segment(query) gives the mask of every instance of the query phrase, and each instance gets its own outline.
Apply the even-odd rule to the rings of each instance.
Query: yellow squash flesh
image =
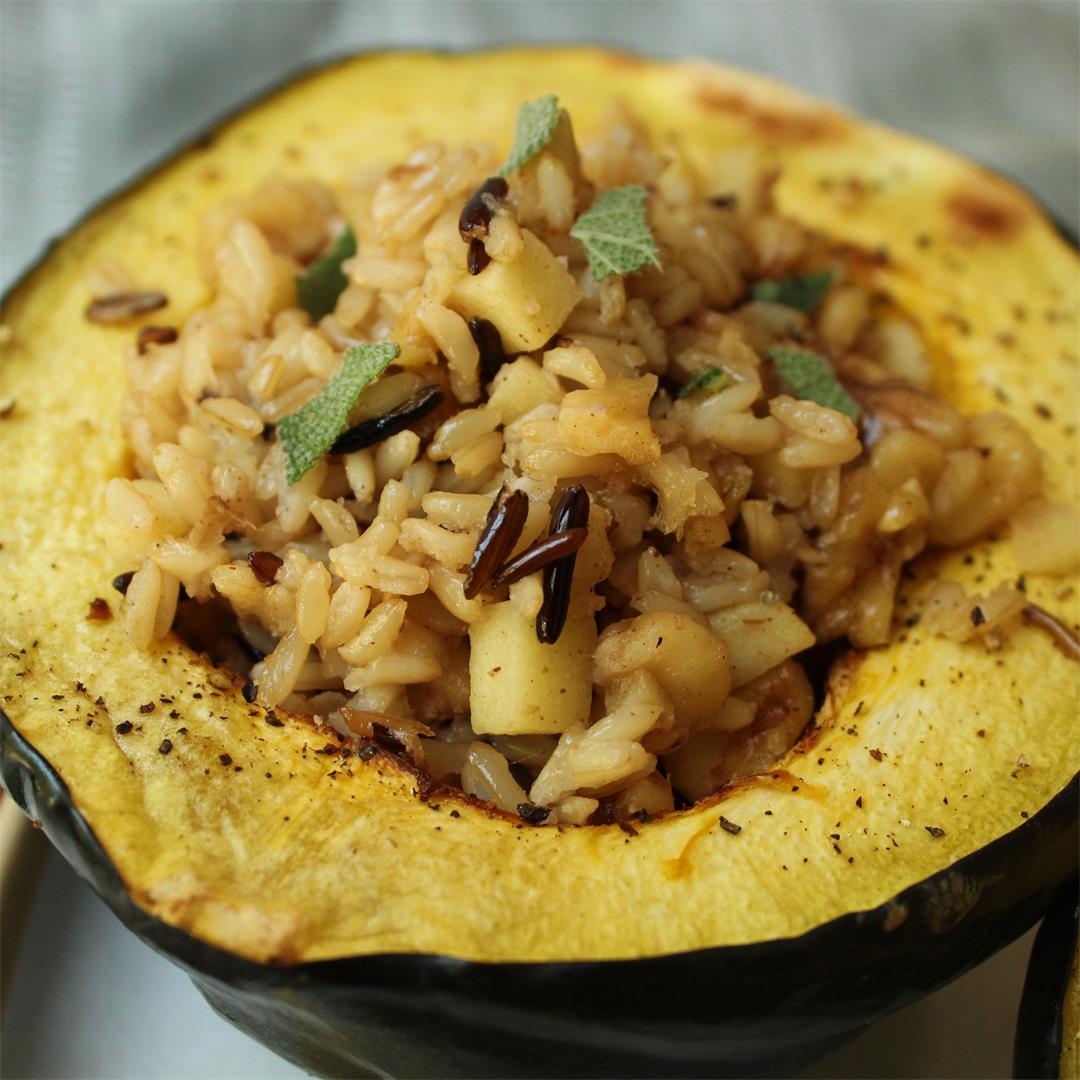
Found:
[[[2,315],[12,332],[0,365],[0,396],[15,396],[15,411],[0,423],[0,689],[12,723],[52,763],[142,908],[212,943],[254,959],[296,961],[389,951],[428,951],[489,960],[633,957],[795,935],[847,912],[869,908],[1021,824],[1060,791],[1080,767],[1076,722],[1077,668],[1039,630],[1019,625],[999,652],[929,638],[916,627],[842,669],[819,721],[822,731],[787,756],[774,775],[738,786],[713,803],[642,826],[635,838],[616,828],[526,828],[458,802],[422,803],[414,779],[384,760],[367,763],[316,753],[327,740],[299,723],[277,728],[175,639],[147,655],[129,648],[119,619],[90,621],[87,606],[98,595],[121,607],[108,581],[124,569],[106,556],[101,527],[105,481],[129,469],[118,418],[131,330],[89,324],[83,316],[96,266],[116,259],[171,302],[146,321],[178,324],[208,298],[196,268],[198,223],[205,210],[273,175],[312,176],[338,186],[358,167],[398,161],[424,139],[509,145],[517,104],[555,91],[587,142],[615,98],[624,99],[664,144],[676,138],[692,166],[718,151],[751,143],[784,169],[776,191],[783,212],[868,252],[889,251],[873,278],[914,318],[933,349],[938,391],[968,412],[1004,408],[1022,423],[1043,451],[1049,497],[1076,506],[1077,257],[1023,192],[942,149],[853,119],[755,75],[696,64],[661,64],[594,50],[510,51],[459,57],[417,54],[363,56],[303,78],[237,118],[80,224],[12,293]],[[912,610],[940,572],[983,591],[1017,575],[1008,539],[925,561],[905,592]],[[1028,596],[1072,624],[1077,620],[1076,578],[1028,577]],[[720,815],[742,827],[736,836],[718,826]]]

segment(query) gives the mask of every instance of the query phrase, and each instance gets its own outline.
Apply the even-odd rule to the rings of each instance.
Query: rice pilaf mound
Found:
[[[504,168],[487,147],[420,146],[407,161],[332,191],[314,182],[274,180],[209,216],[200,252],[215,298],[179,328],[152,328],[133,349],[123,419],[138,478],[111,480],[106,493],[111,546],[124,577],[126,626],[133,644],[146,649],[172,628],[182,590],[197,602],[221,597],[234,612],[258,701],[394,747],[427,773],[537,825],[651,817],[772,765],[797,741],[815,702],[800,654],[845,636],[857,648],[887,642],[903,566],[927,548],[966,545],[1034,504],[1043,561],[1076,559],[1069,523],[1033,503],[1041,488],[1039,455],[1023,428],[1003,413],[966,417],[931,392],[932,368],[917,329],[866,284],[859,259],[773,211],[773,175],[755,168],[752,153],[729,152],[706,177],[655,148],[635,119],[616,107],[599,138],[578,148],[568,115],[547,98],[547,137],[516,146]],[[983,605],[943,587],[926,616],[953,639],[982,638],[987,646],[1024,604],[1021,591],[1003,585]]]

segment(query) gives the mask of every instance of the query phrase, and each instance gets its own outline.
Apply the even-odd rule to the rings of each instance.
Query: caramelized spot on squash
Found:
[[[604,55],[607,61],[615,68],[625,69],[640,68],[649,62],[639,55],[618,50],[613,49],[605,51]]]
[[[740,93],[701,82],[695,92],[695,100],[705,110],[731,113],[742,117],[763,137],[781,142],[816,142],[825,141],[842,135],[847,125],[839,115],[823,111],[819,113],[785,111],[758,106]]]
[[[1023,213],[1017,203],[1009,203],[986,190],[972,187],[962,187],[954,190],[946,200],[946,210],[963,236],[968,239],[982,239],[998,241],[1007,241],[1019,231],[1023,223]]]

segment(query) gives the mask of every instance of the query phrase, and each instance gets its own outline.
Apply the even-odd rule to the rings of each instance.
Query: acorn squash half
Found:
[[[4,784],[132,929],[186,968],[219,1011],[296,1063],[337,1076],[372,1068],[395,1075],[694,1075],[790,1067],[830,1042],[959,974],[1032,925],[1075,869],[1077,854],[1076,666],[1035,626],[1016,626],[999,653],[931,638],[900,620],[891,645],[839,661],[813,728],[770,774],[738,782],[703,803],[639,827],[528,828],[453,799],[423,799],[417,779],[384,753],[363,762],[297,721],[274,727],[225,677],[174,637],[146,655],[129,647],[118,619],[88,618],[95,597],[118,609],[100,528],[104,483],[129,468],[118,418],[130,331],[86,322],[92,268],[116,258],[170,301],[151,321],[179,323],[208,296],[196,268],[196,229],[204,210],[276,173],[340,182],[359,164],[398,160],[422,139],[508,143],[518,103],[554,91],[587,136],[616,97],[626,100],[661,140],[677,139],[691,160],[749,142],[783,170],[776,192],[781,210],[863,252],[874,279],[918,323],[934,354],[939,392],[970,412],[1002,407],[1024,424],[1043,451],[1049,497],[1076,505],[1077,257],[1021,190],[944,150],[852,118],[755,75],[694,63],[658,63],[598,50],[514,50],[475,55],[394,54],[356,57],[304,76],[245,111],[86,218],[10,292],[1,391],[16,402],[0,426],[0,683],[4,713]],[[1017,576],[1007,538],[921,561],[903,596],[912,612],[940,574],[972,587]],[[1076,625],[1076,581],[1028,576],[1029,598]]]

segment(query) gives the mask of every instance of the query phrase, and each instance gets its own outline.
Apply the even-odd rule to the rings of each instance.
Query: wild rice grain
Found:
[[[477,275],[483,271],[491,261],[487,253],[482,240],[473,238],[469,243],[467,262],[468,273],[472,276]]]
[[[529,499],[522,491],[508,493],[503,489],[490,510],[468,568],[465,581],[464,594],[467,600],[473,600],[491,579],[513,549],[523,529],[528,513]]]
[[[509,189],[507,182],[503,177],[489,177],[467,201],[459,218],[458,227],[461,238],[469,244],[467,263],[468,274],[476,276],[489,264],[490,258],[484,245],[492,219],[501,199],[505,197]]]
[[[493,583],[496,587],[510,585],[560,559],[577,553],[587,537],[589,531],[585,528],[574,528],[539,539],[502,567],[495,576]]]
[[[168,302],[166,295],[158,291],[125,291],[111,294],[93,299],[85,310],[85,316],[90,321],[107,325],[114,325],[136,319],[142,315],[166,306]]]
[[[139,329],[136,340],[137,352],[143,356],[151,345],[174,343],[178,338],[178,332],[175,327],[167,326],[145,326]]]
[[[1051,637],[1056,647],[1065,655],[1073,660],[1080,661],[1080,638],[1070,627],[1038,605],[1029,603],[1022,609],[1022,614],[1026,621],[1046,631]]]
[[[496,176],[486,179],[466,202],[459,219],[458,228],[463,241],[481,240],[487,236],[489,226],[499,201],[507,195],[509,188],[507,181],[503,177]]]
[[[247,562],[261,585],[269,587],[274,583],[277,574],[283,564],[283,560],[273,553],[266,551],[252,551],[248,556]]]
[[[543,644],[554,644],[562,633],[568,614],[576,554],[571,554],[545,567],[543,573],[544,601],[536,620],[537,639]],[[586,528],[588,524],[590,505],[588,493],[582,485],[574,484],[565,489],[552,514],[549,535],[567,531],[572,528]]]
[[[443,390],[438,385],[432,384],[421,388],[387,413],[364,421],[342,434],[331,447],[330,452],[336,454],[348,454],[370,447],[410,427],[435,410],[444,400]]]
[[[489,383],[508,359],[503,346],[501,334],[492,322],[479,316],[468,319],[468,327],[480,353],[480,362],[479,367],[481,383]]]
[[[133,571],[128,571],[114,577],[111,582],[112,587],[122,595],[125,595],[135,572]]]

